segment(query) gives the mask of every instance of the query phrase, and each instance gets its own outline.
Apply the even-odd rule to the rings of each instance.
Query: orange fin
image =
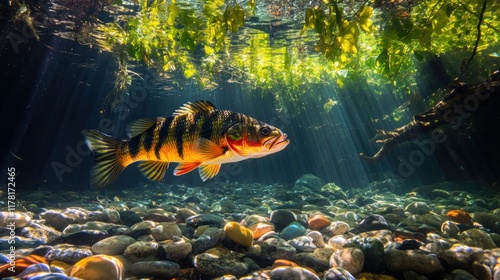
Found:
[[[214,159],[224,154],[225,153],[225,149],[221,147],[214,142],[208,139],[204,138],[198,138],[195,142],[195,148],[194,148],[201,156],[200,161],[202,162]]]
[[[96,154],[95,159],[95,166],[92,168],[90,182],[91,186],[97,189],[100,189],[110,184],[115,180],[125,167],[120,164],[116,151],[118,145],[120,141],[96,130],[83,130],[82,133],[84,136],[87,144],[92,151]]]
[[[221,166],[221,164],[204,164],[206,165],[201,165],[199,168],[199,173],[202,180],[205,181],[214,177],[218,174]]]
[[[174,111],[173,115],[176,116],[180,115],[191,114],[196,112],[205,111],[207,112],[212,111],[217,109],[215,107],[211,102],[203,100],[198,100],[200,101],[190,102],[185,104],[175,111]]]
[[[190,172],[198,167],[201,163],[199,162],[183,162],[178,164],[174,171],[174,175],[177,176],[183,175]]]
[[[169,162],[159,161],[143,161],[139,163],[138,167],[143,175],[149,179],[149,180],[156,181],[160,181],[162,180],[169,165]]]
[[[165,120],[165,118],[164,118],[158,117],[160,118],[144,118],[136,120],[130,123],[126,128],[128,137],[132,138],[142,133],[154,125]]]

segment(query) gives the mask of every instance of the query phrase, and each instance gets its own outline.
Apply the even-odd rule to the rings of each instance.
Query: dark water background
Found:
[[[423,154],[417,145],[409,143],[402,144],[381,160],[371,163],[361,158],[358,153],[374,154],[378,148],[373,139],[377,129],[391,130],[406,123],[382,118],[401,104],[400,100],[370,94],[370,89],[360,81],[347,84],[340,92],[335,92],[333,86],[319,85],[313,87],[316,95],[324,97],[322,102],[310,97],[302,100],[304,110],[287,112],[276,107],[272,96],[262,96],[258,90],[249,90],[243,85],[232,83],[221,84],[213,91],[201,90],[195,85],[188,85],[179,90],[161,89],[166,83],[156,78],[154,73],[145,68],[138,67],[133,69],[148,80],[134,79],[129,101],[118,104],[118,111],[114,111],[103,101],[112,89],[117,65],[112,55],[61,38],[45,36],[40,42],[33,39],[20,45],[17,52],[4,40],[2,44],[0,88],[0,116],[2,131],[0,135],[2,186],[6,181],[7,167],[16,167],[17,188],[27,189],[78,190],[88,188],[89,173],[94,157],[83,144],[82,129],[96,129],[107,121],[116,127],[110,134],[124,139],[126,124],[138,118],[168,116],[184,103],[200,99],[209,100],[219,108],[237,111],[279,127],[288,134],[291,143],[284,151],[263,158],[245,161],[229,166],[224,164],[221,171],[223,176],[214,179],[244,182],[279,183],[291,184],[304,173],[311,173],[345,188],[365,187],[370,182],[396,177],[409,186],[447,181],[462,182],[472,180],[495,182],[500,171],[499,124],[498,103],[480,108],[457,129],[445,128],[446,140],[413,165],[409,172],[401,172],[402,162],[411,160],[410,155]],[[418,90],[425,96],[449,82],[438,59],[419,68]],[[140,187],[149,182],[132,165],[121,175],[111,188]],[[196,171],[180,177],[172,176],[173,166],[170,166],[163,183],[203,185]],[[330,96],[339,102],[328,113],[323,110],[323,104]],[[408,121],[419,112],[409,112],[404,120]],[[374,124],[371,119],[380,119]]]

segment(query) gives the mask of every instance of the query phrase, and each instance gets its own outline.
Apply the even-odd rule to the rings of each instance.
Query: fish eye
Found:
[[[266,136],[270,134],[270,128],[268,127],[263,127],[260,129],[260,133],[264,136]]]

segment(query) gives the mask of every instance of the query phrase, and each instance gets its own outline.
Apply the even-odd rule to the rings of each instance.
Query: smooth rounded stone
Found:
[[[162,244],[162,246],[165,252],[166,259],[168,260],[172,260],[178,262],[184,259],[190,254],[192,250],[192,246],[191,243],[186,242],[183,240],[175,242],[168,240],[166,244]]]
[[[294,247],[299,251],[306,252],[312,252],[317,248],[315,244],[314,243],[312,238],[307,236],[300,236],[295,238],[288,241],[288,243]]]
[[[38,264],[33,264],[29,266],[20,273],[17,276],[17,277],[22,278],[29,274],[41,272],[51,272],[49,265],[44,263],[36,263]]]
[[[439,229],[441,226],[446,220],[447,219],[435,213],[431,212],[430,213],[422,214],[419,218],[420,223],[429,225],[436,228],[437,229]]]
[[[81,278],[70,277],[65,274],[66,273],[46,272],[37,272],[24,276],[22,279],[25,280],[80,280]],[[21,278],[16,277],[15,279],[21,279]],[[7,278],[5,279],[9,279],[11,278]]]
[[[438,253],[439,258],[446,262],[449,267],[454,268],[469,269],[474,261],[482,256],[484,251],[482,248],[474,247],[470,247],[466,245],[456,244],[449,249],[442,252]]]
[[[192,242],[192,250],[194,254],[198,254],[202,253],[207,250],[214,247],[216,244],[224,239],[224,231],[216,227],[209,227],[202,235]]]
[[[156,225],[155,222],[151,221],[142,221],[131,226],[130,231],[128,235],[136,239],[141,236],[151,234],[152,230]]]
[[[453,237],[457,237],[457,236],[460,231],[456,224],[454,222],[450,221],[446,221],[442,223],[441,228],[441,232],[446,236]]]
[[[15,223],[15,227],[18,228],[24,227],[30,224],[31,218],[28,214],[19,212],[10,212],[4,211],[6,212],[0,212],[0,227],[5,227],[3,228],[10,226],[14,221]]]
[[[180,275],[180,267],[177,263],[169,261],[140,261],[142,262],[137,262],[132,265],[129,270],[133,275],[140,276],[151,276],[165,278],[170,278]]]
[[[96,243],[92,247],[92,251],[94,254],[115,255],[119,255],[123,254],[126,248],[133,243],[137,242],[135,239],[129,236],[125,235],[115,235],[117,236],[112,236],[104,239]]]
[[[203,253],[195,256],[193,263],[194,266],[197,271],[203,274],[211,276],[220,276],[228,274],[237,276],[241,276],[245,274],[248,268],[248,264],[242,262],[237,258],[236,253],[225,248],[212,248]]]
[[[363,253],[360,249],[351,247],[345,247],[347,248],[342,248],[334,251],[334,252],[331,256],[329,263],[331,267],[340,267],[348,271],[353,275],[357,275],[361,272],[364,265],[364,257]]]
[[[142,221],[142,220],[139,215],[132,211],[120,211],[119,213],[120,215],[121,223],[125,225],[130,227],[131,226]]]
[[[320,231],[323,233],[330,236],[342,235],[350,230],[350,225],[345,222],[340,221],[337,221],[333,222],[328,226],[322,230]]]
[[[242,225],[246,227],[249,227],[254,224],[261,222],[268,222],[268,219],[265,217],[255,214],[251,215],[249,215],[242,219],[243,220],[239,223]]]
[[[162,222],[152,229],[151,234],[156,241],[161,241],[169,239],[171,239],[175,236],[180,237],[182,236],[182,232],[181,230],[176,223],[170,222]]]
[[[343,247],[350,242],[349,241],[346,237],[340,235],[332,237],[328,240],[328,244],[331,248],[335,249],[339,249]]]
[[[272,223],[259,221],[259,222],[254,223],[247,227],[253,232],[253,236],[254,240],[257,239],[258,239],[268,232],[273,232],[275,229],[274,225]]]
[[[184,222],[190,217],[197,215],[198,214],[194,211],[188,208],[181,208],[177,210],[175,216],[178,221],[183,222]]]
[[[64,228],[64,230],[62,232],[63,235],[67,235],[87,229],[88,226],[87,225],[77,224],[71,224]]]
[[[208,228],[209,228],[211,227],[207,225],[203,225],[198,227],[194,230],[194,235],[192,235],[196,238],[200,237]]]
[[[384,230],[386,229],[382,230],[377,230],[365,232],[364,232],[357,235],[361,238],[364,238],[373,237],[378,239],[386,246],[392,242],[393,242],[393,233],[389,230]]]
[[[69,269],[68,274],[69,276],[81,278],[87,280],[121,280],[123,277],[123,263],[117,258],[112,256],[100,255],[94,255],[81,260]]]
[[[63,244],[84,245],[88,245],[90,246],[105,238],[109,236],[106,231],[94,230],[82,230],[77,232],[66,235],[63,235],[54,240],[51,244]]]
[[[286,259],[291,260],[296,253],[296,249],[284,240],[280,238],[269,238],[264,241],[261,245],[261,249],[260,258],[266,261],[274,261],[277,259]]]
[[[236,222],[228,222],[224,227],[224,229],[225,235],[235,243],[245,247],[249,247],[252,245],[253,241],[253,232],[249,229],[243,226],[242,226]]]
[[[300,178],[296,180],[294,187],[294,188],[305,187],[306,187],[314,191],[320,191],[323,186],[325,185],[324,181],[320,178],[312,174],[305,174],[300,177]]]
[[[377,230],[386,229],[389,227],[387,222],[383,216],[377,214],[373,214],[366,217],[368,218],[363,219],[355,229],[351,230],[352,233],[356,234],[364,232]]]
[[[296,214],[289,210],[279,209],[271,212],[270,217],[270,222],[274,224],[277,231],[281,231],[282,230],[291,223],[298,220]]]
[[[429,280],[428,278],[413,271],[404,271],[403,274],[404,280]]]
[[[54,260],[60,261],[71,264],[73,264],[85,258],[93,255],[92,252],[88,246],[74,246],[66,244],[61,244],[53,247],[53,250],[49,251],[45,256],[46,260],[49,262],[56,261]]]
[[[0,250],[9,250],[14,243],[16,249],[27,248],[33,248],[43,244],[43,241],[42,241],[38,239],[21,237],[19,236],[14,236],[12,239],[9,235],[9,237],[0,237]]]
[[[301,267],[288,267],[284,266],[286,267],[278,267],[271,270],[271,279],[276,280],[319,280],[320,278],[315,274],[309,270]]]
[[[479,279],[474,276],[474,275],[463,269],[455,269],[451,272],[449,280],[476,280]]]
[[[487,265],[483,263],[483,264],[478,261],[474,261],[472,268],[472,274],[479,279],[493,279],[493,273],[491,268]]]
[[[348,271],[342,268],[338,267],[336,268],[331,268],[326,271],[324,275],[323,280],[356,280],[356,278]]]
[[[385,253],[384,244],[378,239],[371,237],[366,238],[362,238],[354,237],[352,241],[358,248],[360,248],[363,253],[364,257],[364,262],[363,271],[372,272],[381,272],[381,265],[384,258]]]
[[[331,220],[326,217],[322,215],[315,215],[308,219],[308,221],[309,229],[314,230],[320,230],[326,227],[331,224]]]
[[[154,256],[157,254],[158,250],[158,243],[154,242],[144,241],[136,241],[128,246],[125,250],[123,254],[127,257],[145,258],[150,256]]]
[[[488,213],[483,213],[479,212],[481,213],[475,213],[473,216],[475,221],[480,224],[489,229],[493,229],[495,228],[495,224],[500,222],[500,214]]]
[[[460,240],[463,244],[475,247],[480,247],[484,249],[490,249],[498,247],[496,245],[490,236],[485,231],[478,229],[473,228],[475,229],[469,229],[460,233],[457,235],[457,239]]]
[[[383,267],[390,273],[398,273],[410,270],[414,271],[420,274],[431,274],[440,272],[444,271],[444,269],[440,262],[438,258],[435,254],[430,254],[424,251],[420,250],[404,250],[390,249],[385,251],[385,257],[383,263]]]
[[[323,193],[327,193],[326,194],[325,196],[329,196],[332,195],[335,199],[339,199],[346,200],[347,198],[347,196],[345,192],[338,186],[335,183],[331,182],[330,182],[321,187],[320,191]]]
[[[333,251],[331,248],[321,248],[316,250],[312,253],[308,252],[300,253],[296,254],[293,258],[293,260],[302,266],[311,268],[315,271],[324,271],[330,268],[329,263],[330,256],[332,255]]]
[[[306,228],[299,223],[297,222],[292,222],[282,230],[281,234],[281,238],[288,240],[295,238],[302,235],[306,233]]]
[[[167,212],[164,212],[160,213],[147,213],[143,216],[143,220],[148,220],[159,223],[171,222],[175,222],[177,220],[176,219],[173,213]]]
[[[54,228],[60,231],[64,230],[69,224],[81,224],[86,222],[87,216],[88,211],[78,208],[68,208],[63,210],[49,210],[40,214],[40,217],[45,220],[45,224]]]
[[[87,229],[91,229],[104,231],[108,231],[113,229],[116,228],[122,227],[121,225],[117,225],[117,224],[99,221],[89,221],[84,224],[86,230]]]
[[[312,239],[315,246],[319,248],[321,248],[325,247],[325,242],[321,233],[317,231],[311,231],[307,233],[307,236],[311,238]]]
[[[410,212],[410,213],[422,215],[428,213],[430,210],[429,206],[424,202],[419,201],[417,202],[413,202],[405,206],[404,210],[406,211],[404,212]]]
[[[105,209],[101,211],[92,211],[87,214],[87,220],[90,221],[97,221],[111,223],[119,223],[120,221],[120,215],[118,211],[114,209]]]
[[[207,225],[211,227],[222,228],[225,224],[225,223],[224,219],[217,215],[211,214],[197,214],[199,215],[192,216],[186,219],[186,225],[189,227],[196,228],[203,225]]]

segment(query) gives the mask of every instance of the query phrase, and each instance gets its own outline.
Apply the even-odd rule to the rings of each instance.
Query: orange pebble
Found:
[[[331,221],[324,216],[320,215],[315,215],[308,220],[309,228],[313,230],[320,230],[331,224]]]
[[[15,271],[8,269],[12,267],[10,263],[5,264],[0,266],[0,274],[2,277],[13,276],[17,275],[23,271],[28,267],[33,264],[43,263],[47,263],[47,262],[44,257],[36,255],[31,255],[15,260]]]
[[[294,267],[298,267],[299,265],[296,263],[295,262],[284,259],[278,259],[273,263],[272,267],[273,269],[277,267],[288,266]]]
[[[457,210],[450,210],[446,212],[446,216],[452,221],[463,224],[472,224],[472,219],[471,215],[467,212],[463,210],[459,209],[455,209]]]
[[[248,227],[253,233],[253,239],[255,240],[259,238],[263,235],[271,231],[274,231],[275,228],[273,224],[264,222],[258,222],[253,224]]]

